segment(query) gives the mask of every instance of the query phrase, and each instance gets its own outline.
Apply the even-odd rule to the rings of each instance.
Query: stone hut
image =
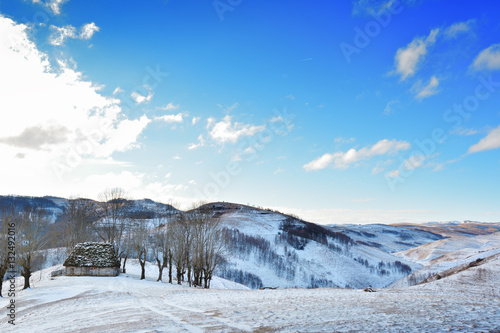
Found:
[[[115,254],[113,245],[108,243],[85,242],[87,243],[83,243],[77,244],[64,263],[65,269],[65,275],[70,276],[115,276],[119,275],[120,263]]]

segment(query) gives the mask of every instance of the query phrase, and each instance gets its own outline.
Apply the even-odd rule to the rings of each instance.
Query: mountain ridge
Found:
[[[211,202],[194,209],[209,209],[215,217],[219,217],[227,249],[225,260],[216,271],[216,275],[252,288],[271,287],[289,288],[293,287],[312,288],[321,287],[364,288],[368,286],[376,288],[386,287],[424,268],[425,264],[403,253],[436,241],[459,236],[473,237],[479,234],[487,235],[500,230],[500,224],[471,222],[444,224],[400,224],[396,225],[374,224],[354,225],[350,224],[322,225],[303,220],[296,216],[269,209],[228,202]],[[53,223],[57,224],[69,200],[64,198],[47,196],[41,197],[11,196],[0,196],[0,208],[9,204],[39,204],[47,205],[51,214]],[[150,199],[127,200],[128,206],[126,213],[129,218],[152,219],[157,217],[159,207],[171,213],[183,213],[170,205],[156,202]]]

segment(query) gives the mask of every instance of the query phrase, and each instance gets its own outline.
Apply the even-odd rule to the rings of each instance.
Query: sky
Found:
[[[121,187],[134,199],[148,198],[163,202],[174,202],[184,209],[197,202],[225,201],[276,209],[319,223],[383,223],[467,220],[500,222],[500,3],[496,1],[435,0],[273,1],[220,0],[210,1],[178,0],[117,1],[71,0],[0,0],[0,194],[97,198],[107,188]]]

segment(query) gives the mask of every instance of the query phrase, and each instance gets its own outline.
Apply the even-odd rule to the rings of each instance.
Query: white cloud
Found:
[[[142,186],[145,175],[146,174],[127,171],[124,171],[120,173],[109,172],[104,174],[95,174],[88,176],[85,180],[85,188],[92,189],[101,189],[103,190],[107,188],[123,188],[126,192],[130,192],[135,189],[139,188]]]
[[[69,132],[65,127],[59,126],[50,126],[46,128],[38,126],[25,128],[19,135],[4,138],[0,138],[0,143],[4,143],[12,146],[37,150],[43,149],[47,145],[61,144],[67,141],[67,136]]]
[[[500,126],[497,127],[497,128],[490,130],[487,136],[482,139],[476,144],[470,147],[468,151],[468,153],[473,153],[500,148]]]
[[[351,143],[355,141],[355,138],[351,137],[352,138],[345,138],[338,136],[340,137],[335,138],[334,141],[336,143]]]
[[[190,150],[195,149],[201,147],[205,145],[205,141],[203,136],[201,133],[198,137],[198,143],[196,144],[193,143],[189,145],[188,149]]]
[[[314,160],[304,165],[303,168],[307,171],[314,171],[323,169],[334,163],[333,167],[343,169],[347,168],[352,164],[363,160],[367,160],[379,155],[394,154],[402,150],[406,150],[410,148],[410,144],[405,141],[401,141],[384,139],[378,142],[374,145],[370,147],[365,147],[359,150],[353,148],[345,152],[338,152],[331,154],[325,154]]]
[[[476,70],[496,70],[500,69],[500,43],[492,45],[479,53],[479,54],[475,59],[471,67]]]
[[[115,95],[120,94],[124,92],[124,90],[119,87],[115,88],[115,89],[112,94]]]
[[[62,27],[58,27],[51,25],[50,28],[52,31],[51,35],[49,37],[49,44],[57,46],[62,45],[67,38],[76,38],[77,32],[76,33],[76,28],[70,25],[69,25]]]
[[[238,107],[239,104],[237,102],[228,107],[224,110],[227,113],[229,113]]]
[[[247,136],[252,136],[259,132],[263,131],[267,127],[264,125],[258,126],[236,122],[232,122],[232,116],[226,115],[222,120],[218,122],[213,118],[209,118],[207,122],[207,126],[208,134],[212,140],[219,144],[235,143],[241,138]]]
[[[182,123],[183,121],[184,113],[179,113],[177,114],[165,115],[160,117],[156,117],[155,120],[159,120],[163,121],[167,123]]]
[[[332,154],[327,153],[310,162],[303,166],[303,168],[307,171],[314,171],[321,170],[329,166],[335,158],[340,154],[342,153],[338,153]]]
[[[41,194],[48,189],[55,191],[62,188],[74,188],[72,181],[76,176],[73,172],[79,172],[78,167],[86,163],[93,163],[95,168],[84,168],[95,172],[111,165],[107,163],[97,163],[108,159],[115,152],[128,150],[139,146],[138,139],[144,129],[150,121],[146,115],[136,119],[128,119],[120,107],[119,100],[111,96],[101,96],[99,85],[83,78],[81,73],[77,71],[75,63],[70,68],[65,61],[60,59],[50,59],[48,55],[40,51],[27,35],[28,27],[0,15],[0,73],[0,110],[9,110],[0,114],[0,155],[4,164],[0,180],[4,191],[12,193]],[[59,182],[61,176],[65,176],[65,182]],[[25,181],[27,186],[18,186]]]
[[[478,131],[474,129],[468,129],[461,127],[458,128],[450,132],[452,134],[463,136],[468,136],[473,135],[478,133]]]
[[[154,95],[152,91],[146,87],[143,88],[147,90],[147,96],[145,96],[141,94],[136,91],[132,92],[130,96],[138,105],[141,104],[145,104],[149,103],[152,99]]]
[[[421,100],[436,94],[439,92],[437,88],[439,84],[439,80],[434,76],[432,76],[427,85],[422,87],[422,83],[420,80],[413,85],[412,89],[416,94],[416,99]]]
[[[46,1],[46,5],[55,13],[53,14],[59,15],[60,13],[60,8],[62,5],[63,4],[69,0],[48,0],[50,1]]]
[[[387,115],[393,113],[393,107],[395,104],[399,104],[399,100],[393,100],[388,102],[384,110],[384,114]]]
[[[426,39],[420,37],[415,39],[404,48],[398,49],[395,58],[395,68],[390,74],[397,74],[401,75],[400,81],[405,79],[414,75],[418,69],[418,65],[422,62],[424,58],[427,53],[427,48],[436,42],[436,37],[439,33],[439,29],[432,29],[429,35]]]
[[[471,20],[460,22],[455,23],[448,27],[444,32],[444,34],[447,38],[454,39],[458,37],[458,35],[466,33],[470,31],[472,27],[471,28],[472,24],[476,21],[471,19]]]
[[[291,132],[295,125],[292,122],[289,118],[285,119],[281,116],[274,116],[268,121],[272,124],[270,124],[270,128],[275,134],[284,136]]]
[[[388,0],[384,1],[376,0],[357,0],[353,2],[353,8],[352,12],[354,15],[365,14],[375,15],[379,15],[383,12],[390,9],[399,2],[395,0]]]
[[[93,22],[91,23],[86,24],[81,28],[80,35],[80,39],[84,39],[86,40],[91,39],[95,32],[97,32],[101,29]]]
[[[385,167],[393,163],[393,160],[389,160],[385,161],[381,161],[377,162],[377,164],[372,170],[372,175],[374,175],[382,172],[385,171]]]
[[[41,3],[45,6],[51,9],[51,10],[55,15],[59,15],[61,13],[60,8],[64,3],[70,1],[68,0],[32,0],[33,3]]]
[[[384,171],[385,169],[378,164],[372,169],[372,175],[375,175],[379,173]]]
[[[275,175],[279,174],[280,173],[285,172],[285,170],[279,167],[272,173]]]
[[[79,189],[83,189],[79,193],[83,193],[86,197],[93,198],[97,196],[95,190],[97,187],[101,191],[107,188],[121,187],[135,199],[148,198],[153,198],[158,201],[163,202],[172,202],[175,197],[175,202],[186,208],[190,206],[193,200],[192,196],[186,193],[189,188],[188,184],[193,185],[192,182],[185,184],[173,184],[168,182],[168,179],[156,180],[148,180],[149,175],[145,173],[126,171],[120,172],[109,172],[90,175],[79,184]]]
[[[392,170],[385,175],[390,178],[395,178],[400,176],[400,172],[403,171],[407,172],[418,168],[424,165],[424,162],[435,157],[440,154],[437,153],[433,155],[425,155],[419,152],[413,154],[408,158],[403,161],[400,165],[398,169]],[[423,167],[430,167],[436,164],[434,163],[428,163]]]
[[[418,153],[414,154],[404,161],[402,165],[403,169],[409,171],[409,170],[413,170],[423,165],[424,162],[428,157]]]
[[[52,31],[49,37],[49,42],[51,45],[58,46],[63,45],[66,39],[79,39],[88,40],[92,37],[95,32],[99,31],[99,27],[97,27],[94,22],[83,25],[79,34],[76,28],[70,25],[67,25],[63,27],[57,27],[53,25],[50,26],[51,31]]]
[[[201,119],[201,117],[192,117],[192,125],[194,125],[200,121]]]
[[[181,106],[179,105],[175,105],[171,102],[168,103],[168,104],[160,108],[163,110],[169,111],[171,110],[175,110],[179,108]]]
[[[401,175],[400,174],[399,170],[396,169],[391,171],[386,174],[386,177],[391,178],[397,178]]]
[[[136,142],[139,136],[146,127],[151,121],[147,116],[143,115],[141,118],[133,120],[125,119],[120,122],[112,128],[108,130],[107,137],[107,141],[100,147],[96,150],[96,154],[103,157],[111,155],[115,151],[123,152],[124,151],[140,147],[140,145]]]

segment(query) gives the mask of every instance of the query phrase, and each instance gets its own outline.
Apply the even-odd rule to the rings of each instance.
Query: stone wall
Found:
[[[66,276],[115,276],[119,275],[119,267],[105,267],[101,268],[97,267],[83,267],[67,266],[65,269]]]

